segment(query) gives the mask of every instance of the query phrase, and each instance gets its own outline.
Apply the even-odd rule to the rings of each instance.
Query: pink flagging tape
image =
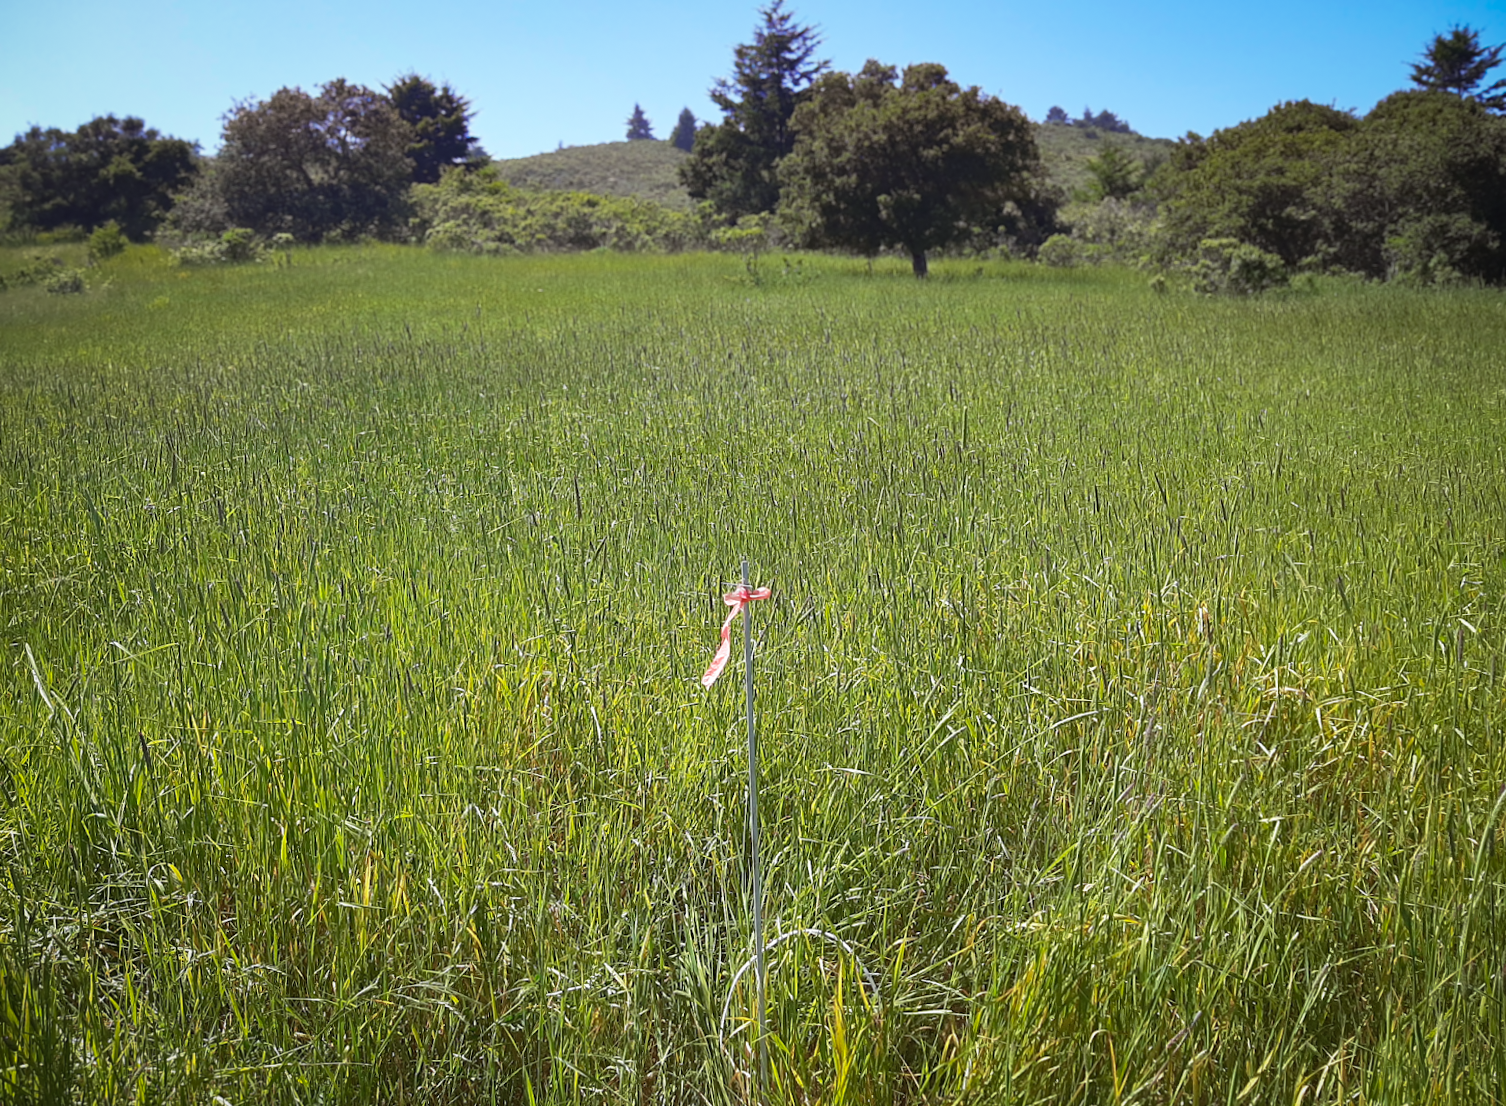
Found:
[[[709,688],[719,677],[730,659],[730,626],[738,615],[743,612],[749,602],[771,598],[771,589],[767,587],[751,588],[741,584],[736,590],[724,594],[723,601],[731,608],[721,628],[721,641],[716,653],[701,680],[703,686]]]

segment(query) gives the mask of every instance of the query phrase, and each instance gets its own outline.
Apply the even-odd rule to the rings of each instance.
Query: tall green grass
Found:
[[[495,261],[377,248],[295,253],[291,267],[178,271],[137,250],[99,269],[86,296],[0,295],[0,695],[0,1085],[15,1100],[355,1102],[747,1101],[752,1008],[745,872],[739,681],[698,686],[742,554],[775,598],[756,607],[768,927],[786,938],[770,956],[772,1098],[789,1102],[1489,1102],[1506,1082],[1502,626],[1506,303],[1496,294],[1356,288],[1242,302],[1156,295],[1128,274],[942,265],[931,283],[843,262],[764,260],[755,283],[737,259],[584,257]]]

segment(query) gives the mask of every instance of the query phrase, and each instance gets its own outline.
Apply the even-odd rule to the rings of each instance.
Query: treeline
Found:
[[[394,237],[406,234],[411,186],[437,181],[446,169],[484,164],[487,157],[469,132],[470,106],[465,97],[416,75],[407,75],[380,92],[337,79],[310,93],[298,88],[282,88],[266,100],[239,103],[226,115],[219,154],[203,158],[193,143],[161,135],[136,118],[100,117],[72,132],[34,127],[0,152],[0,197],[8,201],[12,226],[47,232],[115,227],[133,241],[143,241],[164,227],[180,237],[219,235],[239,227],[267,237],[283,234],[303,243],[366,235]]]
[[[1132,128],[1128,121],[1121,118],[1111,111],[1105,109],[1097,113],[1092,112],[1091,107],[1085,107],[1081,117],[1077,119],[1072,119],[1060,105],[1054,105],[1049,108],[1044,122],[1049,125],[1075,126],[1081,128],[1107,131],[1113,133],[1132,133]]]
[[[1403,277],[1423,281],[1471,279],[1495,284],[1506,278],[1506,122],[1476,101],[1445,92],[1419,90],[1394,93],[1362,118],[1305,101],[1281,105],[1259,119],[1182,146],[1156,185],[1164,207],[1165,249],[1174,255],[1189,253],[1207,239],[1235,239],[1280,259],[1283,268],[1352,272],[1375,278]]]
[[[44,231],[73,227],[141,240],[156,234],[199,245],[197,256],[247,256],[249,243],[338,241],[372,237],[484,252],[607,248],[668,250],[782,244],[873,255],[899,250],[922,277],[938,250],[1037,257],[1051,264],[1126,263],[1185,273],[1207,290],[1256,291],[1304,272],[1347,272],[1378,279],[1506,283],[1506,82],[1486,83],[1503,47],[1484,47],[1469,27],[1437,36],[1412,69],[1413,88],[1389,96],[1364,117],[1300,100],[1206,138],[1189,134],[1161,164],[1147,164],[1114,143],[1129,124],[1111,112],[1086,109],[1079,121],[1054,107],[1048,122],[1083,128],[1103,142],[1086,189],[1068,197],[1046,177],[1030,122],[1017,107],[957,83],[936,63],[897,68],[871,60],[856,74],[836,72],[818,56],[820,37],[775,0],[710,93],[723,119],[698,126],[687,108],[676,125],[674,143],[691,151],[680,167],[681,182],[701,208],[686,215],[641,200],[522,191],[501,182],[469,130],[470,104],[451,88],[411,74],[378,91],[337,79],[312,92],[291,88],[231,108],[214,158],[133,118],[102,117],[72,132],[34,128],[0,152],[0,202],[8,203],[13,225]],[[635,104],[627,136],[651,139],[651,124]]]

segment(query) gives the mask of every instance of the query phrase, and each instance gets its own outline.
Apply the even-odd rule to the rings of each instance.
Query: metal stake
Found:
[[[766,965],[763,933],[762,894],[757,793],[757,750],[754,705],[754,688],[752,606],[749,602],[744,609],[745,677],[748,748],[748,812],[751,859],[751,884],[756,970],[756,982],[758,1022],[759,1076],[757,1101],[764,1102],[767,1083]],[[742,561],[742,583],[745,594],[751,589],[748,561],[745,556]]]

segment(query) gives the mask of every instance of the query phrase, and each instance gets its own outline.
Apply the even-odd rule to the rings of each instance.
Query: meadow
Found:
[[[710,691],[699,686],[742,556],[774,598],[755,607],[769,965],[770,1099],[775,1102],[1292,1103],[1493,1102],[1506,1082],[1503,598],[1506,587],[1506,297],[1320,281],[1292,293],[1234,300],[1152,290],[1142,274],[943,261],[919,284],[902,264],[765,257],[455,257],[396,247],[328,247],[257,265],[184,270],[139,247],[90,272],[85,294],[0,293],[0,1088],[12,1102],[747,1102],[753,1096],[741,661]]]

